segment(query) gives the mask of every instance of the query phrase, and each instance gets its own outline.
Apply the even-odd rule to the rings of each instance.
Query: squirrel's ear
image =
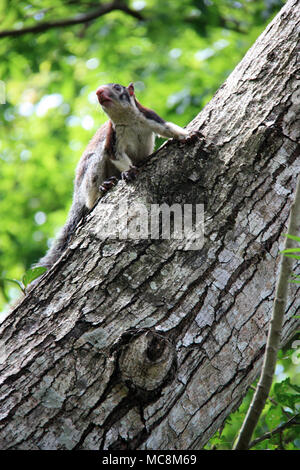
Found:
[[[134,85],[132,81],[128,86],[127,88],[131,97],[132,96],[134,95]]]

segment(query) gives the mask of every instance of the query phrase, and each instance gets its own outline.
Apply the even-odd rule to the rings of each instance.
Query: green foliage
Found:
[[[299,450],[300,448],[300,379],[299,359],[295,361],[294,357],[295,353],[294,340],[290,346],[284,350],[280,351],[274,382],[268,399],[261,416],[253,437],[253,441],[258,438],[267,437],[267,433],[276,430],[279,426],[283,426],[293,418],[295,419],[288,426],[280,432],[276,432],[270,437],[262,440],[255,445],[251,446],[251,450],[277,450],[281,449],[290,450]],[[254,387],[251,387],[238,410],[230,415],[225,422],[224,428],[213,436],[207,445],[205,449],[227,450],[231,450],[234,442],[241,427],[254,393]]]
[[[26,289],[29,285],[32,282],[46,272],[46,268],[41,266],[37,266],[39,267],[32,268],[26,271],[22,277],[21,281],[14,279],[2,278],[1,280],[5,286],[5,282],[9,282],[14,284],[18,286],[23,293],[24,294],[26,294]]]
[[[121,11],[114,11],[89,23],[50,29],[40,33],[0,38],[0,54],[5,60],[0,61],[0,79],[5,83],[7,103],[0,105],[0,278],[17,278],[44,254],[50,242],[64,222],[71,202],[74,170],[82,152],[95,131],[106,119],[95,99],[95,91],[99,84],[115,81],[124,84],[135,81],[138,98],[143,104],[154,109],[166,119],[184,126],[198,113],[229,74],[283,3],[281,0],[225,0],[219,1],[197,0],[138,1],[129,1],[129,6],[143,16],[144,22]],[[87,1],[65,2],[58,0],[1,0],[0,5],[1,30],[17,29],[63,19],[86,13],[94,8]],[[4,290],[0,279],[0,308],[11,293]]]
[[[300,247],[292,247],[294,248],[290,248],[282,250],[281,253],[288,257],[290,257],[296,259],[300,259],[300,254],[299,255],[296,253],[300,253],[300,248]],[[290,280],[291,283],[296,283],[296,284],[300,283],[300,275],[292,274],[293,277]],[[300,237],[298,236],[287,234],[284,235],[284,236],[297,242],[300,243]]]
[[[292,248],[288,248],[281,251],[281,253],[288,257],[290,257],[296,259],[300,259],[300,254],[296,254],[299,253],[300,253],[300,247],[294,247]],[[300,242],[300,237],[288,234],[285,234],[286,237],[293,240],[298,242],[299,244]],[[299,283],[300,281],[295,280],[291,281],[294,282]],[[296,278],[300,277],[300,276],[295,276]]]

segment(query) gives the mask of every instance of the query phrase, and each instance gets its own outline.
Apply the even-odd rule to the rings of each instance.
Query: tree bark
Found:
[[[0,449],[200,449],[222,424],[228,414],[235,410],[260,370],[274,296],[279,257],[299,169],[299,81],[297,77],[297,42],[299,35],[299,1],[289,0],[206,107],[189,125],[190,131],[200,131],[202,135],[183,142],[170,141],[148,159],[135,183],[128,185],[121,183],[100,202],[108,203],[181,204],[205,204],[205,241],[200,250],[186,250],[181,240],[133,240],[101,239],[100,232],[107,218],[99,203],[78,228],[72,243],[56,265],[7,317],[1,325],[1,380]],[[291,284],[281,342],[286,343],[300,323],[294,316],[299,310],[299,288]]]
[[[274,376],[281,337],[282,326],[286,310],[286,303],[289,284],[292,274],[293,259],[290,250],[298,253],[295,241],[290,238],[295,236],[300,225],[300,178],[298,177],[296,188],[295,199],[291,205],[288,228],[288,234],[285,241],[284,249],[281,255],[280,267],[273,305],[273,309],[269,327],[266,349],[260,376],[255,392],[250,404],[245,418],[239,433],[237,441],[234,445],[234,450],[248,450],[251,438],[264,408],[270,392]],[[287,256],[284,252],[288,252]]]

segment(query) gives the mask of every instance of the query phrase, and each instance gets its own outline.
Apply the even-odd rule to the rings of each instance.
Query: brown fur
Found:
[[[115,159],[116,158],[114,149],[115,139],[115,133],[111,119],[110,121],[109,119],[106,131],[106,138],[104,150],[105,149],[111,159]]]
[[[88,162],[90,157],[94,152],[98,145],[106,139],[107,141],[109,125],[112,121],[107,121],[98,129],[93,137],[88,144],[80,160],[76,169],[75,184],[80,185],[86,170],[88,166]]]
[[[136,105],[139,110],[147,119],[151,119],[159,123],[165,123],[165,121],[152,110],[148,108],[141,105],[135,97],[134,96],[134,100]]]

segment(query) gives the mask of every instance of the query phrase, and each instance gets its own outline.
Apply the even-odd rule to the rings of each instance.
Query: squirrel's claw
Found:
[[[127,182],[133,181],[136,177],[139,171],[135,166],[131,166],[129,170],[125,171],[124,170],[121,174],[121,178]]]
[[[100,187],[100,189],[102,192],[106,192],[117,184],[118,180],[114,175],[107,180],[102,183]]]

